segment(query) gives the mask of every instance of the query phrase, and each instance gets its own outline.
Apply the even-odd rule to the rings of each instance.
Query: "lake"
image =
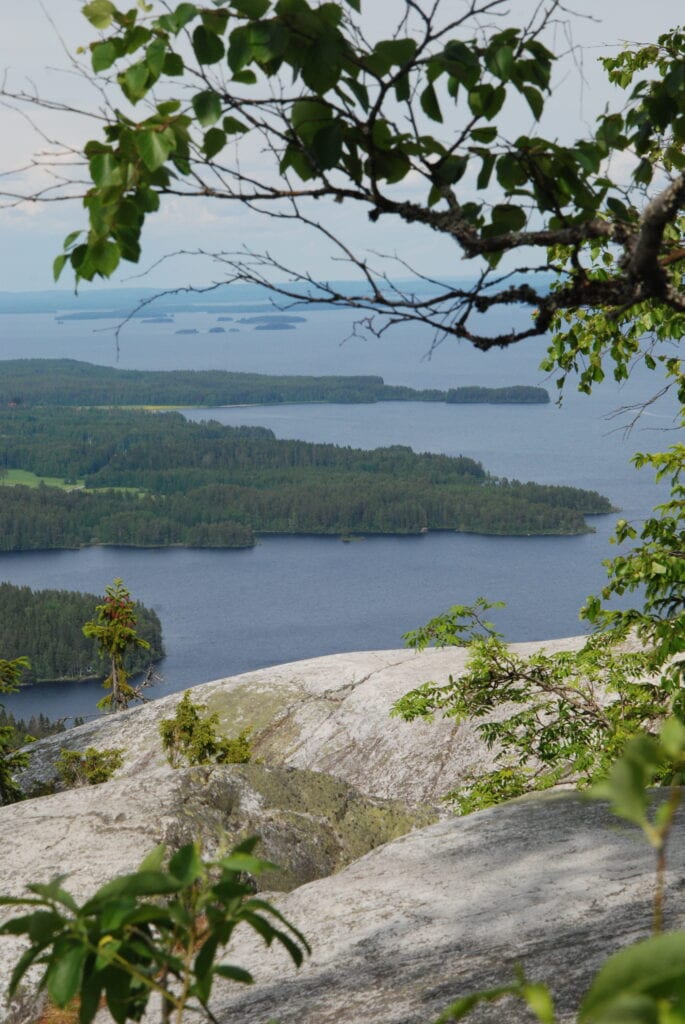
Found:
[[[615,515],[593,518],[596,533],[577,537],[503,538],[437,533],[417,538],[372,538],[347,544],[328,537],[265,537],[249,551],[97,549],[0,555],[0,579],[27,586],[102,591],[115,576],[121,576],[135,597],[156,608],[162,620],[168,658],[159,666],[164,678],[149,694],[157,697],[203,681],[282,662],[336,652],[401,646],[401,635],[455,603],[468,603],[480,595],[506,601],[509,607],[495,617],[510,641],[558,637],[581,632],[577,611],[587,595],[600,589],[605,575],[600,561],[614,553],[609,542]],[[468,455],[482,461],[488,472],[513,478],[586,487],[607,494],[626,518],[641,519],[664,494],[645,470],[639,473],[628,463],[631,452],[670,444],[675,402],[651,407],[628,438],[607,418],[616,408],[644,400],[658,386],[646,372],[637,372],[623,389],[608,381],[591,399],[569,390],[561,410],[555,406],[456,406],[422,403],[383,403],[359,406],[298,405],[186,411],[190,418],[269,426],[278,436],[364,447],[406,443],[416,450]],[[427,359],[429,335],[404,328],[380,341],[343,341],[353,321],[349,313],[312,313],[300,330],[288,332],[241,330],[241,334],[177,337],[174,329],[194,324],[207,332],[217,317],[207,313],[176,315],[175,326],[136,323],[124,333],[118,362],[110,333],[102,333],[102,321],[57,323],[49,316],[3,316],[2,356],[71,357],[128,368],[212,368],[279,373],[378,373],[390,383],[427,387],[544,383],[537,366],[543,349],[538,342],[517,352],[478,354],[464,345],[443,344]],[[101,692],[96,683],[38,685],[2,699],[8,709],[25,717],[38,710],[53,717],[93,714]]]

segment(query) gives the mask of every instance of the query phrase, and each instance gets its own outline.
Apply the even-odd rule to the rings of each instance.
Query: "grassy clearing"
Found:
[[[68,482],[61,478],[39,476],[32,472],[19,469],[8,469],[4,474],[0,474],[0,485],[11,486],[21,485],[36,488],[42,484],[47,486],[60,488],[68,491],[85,489],[85,484],[83,479]],[[116,487],[93,488],[88,491],[103,490],[134,493],[142,496],[147,492],[135,487],[120,486]]]
[[[37,487],[43,484],[52,487],[58,487],[67,490],[71,490],[84,487],[84,480],[68,481],[61,478],[51,477],[41,477],[32,472],[19,469],[8,469],[4,474],[0,475],[0,485],[11,486],[22,485],[30,487]]]

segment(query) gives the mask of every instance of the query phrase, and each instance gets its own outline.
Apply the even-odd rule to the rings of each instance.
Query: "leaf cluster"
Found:
[[[30,944],[13,969],[8,992],[14,994],[30,967],[42,970],[40,984],[55,1005],[63,1007],[79,996],[79,1024],[91,1024],[103,999],[116,1024],[142,1020],[153,992],[161,999],[166,1020],[172,1013],[179,1024],[185,1009],[198,1011],[211,1019],[207,1006],[216,978],[249,984],[253,979],[248,971],[217,959],[238,925],[245,924],[259,934],[267,946],[280,943],[298,966],[309,949],[304,937],[269,902],[251,896],[249,877],[274,867],[253,855],[257,840],[252,837],[234,848],[232,852],[215,860],[204,860],[196,843],[181,847],[165,865],[166,849],[160,845],[145,858],[136,872],[113,879],[80,905],[64,887],[62,876],[46,884],[30,884],[26,898],[0,897],[0,905],[25,908],[26,912],[0,925],[0,935],[24,936]]]
[[[368,43],[355,20],[361,3],[296,0],[228,0],[206,7],[186,2],[158,11],[153,4],[124,10],[108,0],[92,0],[82,11],[102,36],[89,46],[93,73],[109,78],[132,106],[148,100],[153,113],[137,120],[116,108],[101,137],[85,146],[92,186],[83,200],[89,216],[88,232],[71,232],[54,264],[57,277],[68,262],[80,279],[111,275],[120,260],[138,261],[143,223],[165,193],[220,195],[229,198],[270,200],[302,194],[288,186],[242,179],[225,154],[228,144],[246,134],[262,138],[274,160],[273,170],[285,180],[291,171],[311,195],[370,202],[374,218],[386,212],[454,235],[468,255],[479,254],[494,267],[504,251],[521,245],[520,232],[539,246],[530,214],[544,217],[549,232],[567,232],[576,226],[579,246],[597,237],[596,217],[635,227],[639,211],[607,177],[603,167],[612,152],[633,148],[642,157],[633,180],[640,187],[650,183],[657,152],[670,168],[682,167],[683,113],[681,98],[682,34],[663,36],[658,47],[604,61],[610,77],[627,88],[638,70],[656,62],[663,81],[641,78],[633,87],[627,112],[603,115],[593,136],[566,147],[537,134],[509,140],[498,120],[508,101],[525,102],[536,121],[542,117],[556,57],[539,39],[549,11],[539,24],[469,35],[468,16],[438,25],[437,10],[421,16],[421,28],[410,30],[406,16],[391,37]],[[398,201],[388,189],[412,173],[425,184],[421,203]],[[475,177],[477,190],[460,199],[456,186]],[[217,171],[213,186],[202,177],[207,168]],[[607,229],[598,236],[618,239],[622,233]],[[159,100],[154,92],[162,85],[171,97]],[[665,142],[654,150],[652,128]],[[494,184],[493,202],[481,195]]]
[[[622,649],[627,630],[618,628],[591,636],[579,651],[550,654],[541,651],[527,658],[514,654],[481,616],[491,605],[481,599],[474,607],[458,606],[405,638],[410,646],[420,649],[432,641],[438,646],[458,645],[468,647],[466,670],[458,677],[450,676],[447,684],[426,683],[397,700],[391,712],[407,721],[432,718],[437,712],[456,721],[475,720],[477,731],[495,753],[496,768],[469,779],[447,797],[455,801],[461,813],[468,813],[530,791],[545,789],[562,781],[572,781],[583,788],[604,776],[628,739],[666,715],[672,707],[672,695],[667,688],[656,685],[654,659],[648,650],[633,652]]]

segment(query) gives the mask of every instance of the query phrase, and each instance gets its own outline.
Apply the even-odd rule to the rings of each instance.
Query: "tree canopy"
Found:
[[[399,17],[383,39],[367,39],[360,0],[309,3],[305,0],[217,0],[203,5],[144,3],[127,10],[108,0],[91,0],[82,10],[99,36],[87,48],[92,71],[104,93],[102,133],[85,144],[88,183],[66,191],[84,197],[88,229],[71,233],[54,265],[57,276],[68,263],[79,278],[109,277],[121,260],[138,261],[144,222],[166,196],[203,197],[250,206],[280,220],[298,220],[323,233],[363,278],[363,285],[343,292],[260,253],[221,253],[227,277],[268,283],[283,295],[299,298],[305,290],[319,299],[389,313],[392,319],[418,321],[487,349],[545,333],[565,310],[610,310],[618,327],[647,301],[670,319],[685,313],[682,289],[685,111],[683,32],[673,29],[648,46],[603,60],[609,79],[626,90],[623,108],[603,113],[589,137],[568,145],[534,132],[510,135],[511,112],[523,103],[539,121],[550,94],[556,58],[546,44],[550,24],[565,13],[560,0],[541,5],[527,25],[509,26],[504,0],[472,0],[460,6],[404,0],[393,8]],[[320,199],[363,206],[373,222],[393,218],[446,235],[455,242],[454,277],[463,258],[475,261],[475,281],[464,287],[434,281],[430,296],[404,290],[373,269],[368,258],[337,240],[315,206]],[[502,333],[488,333],[477,314],[514,303],[528,307],[533,318]],[[58,198],[66,194],[61,182],[35,198]],[[502,272],[495,270],[504,253],[522,255]],[[246,146],[260,161],[240,162]]]

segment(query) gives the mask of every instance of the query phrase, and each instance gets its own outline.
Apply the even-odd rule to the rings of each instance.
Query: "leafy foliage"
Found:
[[[567,144],[545,137],[540,128],[558,59],[544,43],[546,27],[564,9],[558,0],[539,8],[524,28],[488,18],[501,4],[478,0],[455,20],[448,5],[400,3],[397,23],[388,27],[386,38],[370,39],[360,23],[361,4],[296,0],[229,0],[209,10],[193,3],[153,4],[124,11],[115,3],[88,3],[83,12],[100,35],[88,47],[92,71],[114,93],[102,135],[84,144],[90,183],[82,197],[89,221],[86,230],[70,232],[54,265],[57,277],[68,264],[79,279],[111,275],[121,260],[138,261],[145,219],[158,210],[164,195],[214,196],[309,225],[335,245],[335,231],[306,212],[306,203],[323,197],[364,207],[373,221],[390,217],[410,226],[423,225],[455,241],[463,257],[481,260],[482,275],[474,287],[436,283],[436,296],[426,299],[400,287],[341,241],[339,255],[358,269],[363,285],[351,296],[265,255],[220,253],[228,276],[263,283],[285,296],[390,312],[393,322],[417,321],[486,349],[545,333],[560,310],[611,308],[630,318],[648,300],[659,310],[685,311],[680,287],[684,254],[679,216],[685,196],[684,160],[685,122],[681,83],[684,34],[676,28],[650,46],[604,60],[609,79],[630,92],[619,110],[606,110],[588,137]],[[477,320],[479,313],[518,301],[535,313],[533,323],[490,336]],[[541,254],[538,261],[526,259],[527,281],[487,276],[503,256],[521,248]],[[524,104],[537,122],[531,133],[510,137],[510,112]],[[566,246],[572,258],[557,265],[557,290],[548,291],[548,246]],[[241,171],[241,146],[259,148],[261,162],[253,174]],[[637,158],[626,180],[613,180],[609,169],[627,152]],[[607,259],[602,276],[592,272],[594,261]]]
[[[134,699],[141,699],[140,688],[134,688],[128,683],[129,673],[126,667],[125,654],[134,647],[149,649],[149,643],[136,632],[135,604],[122,580],[117,577],[111,586],[106,586],[104,603],[96,607],[97,619],[89,621],[83,627],[84,636],[96,638],[101,653],[109,659],[110,671],[102,686],[112,691],[97,704],[102,709],[117,711],[126,708]]]
[[[513,654],[483,615],[492,605],[481,599],[474,607],[458,606],[405,637],[409,646],[419,650],[430,644],[466,647],[469,653],[465,672],[442,686],[430,681],[397,700],[392,713],[410,721],[417,718],[430,719],[436,712],[459,721],[474,719],[479,733],[496,753],[496,768],[467,780],[463,786],[449,795],[464,814],[528,792],[571,781],[584,788],[604,776],[629,739],[667,714],[673,706],[670,689],[655,684],[655,653],[647,648],[636,651],[621,649],[627,638],[626,627],[591,636],[578,652],[538,653],[526,658]]]
[[[99,750],[93,747],[88,747],[83,751],[62,749],[55,765],[63,784],[68,788],[99,784],[108,781],[114,773],[123,763],[124,748],[112,748]]]
[[[215,731],[219,720],[218,714],[206,715],[206,706],[192,702],[190,691],[186,691],[176,707],[174,718],[162,719],[159,728],[163,748],[172,767],[178,767],[184,761],[189,765],[248,763],[251,759],[250,729],[242,730],[237,737],[229,739],[220,738]]]
[[[165,849],[162,845],[147,855],[137,872],[112,879],[80,906],[63,886],[64,879],[59,877],[46,884],[31,884],[26,898],[0,897],[0,905],[26,907],[27,912],[0,925],[0,935],[26,936],[28,947],[13,969],[9,990],[12,996],[31,966],[43,968],[40,983],[54,1004],[63,1008],[76,996],[80,997],[79,1024],[91,1024],[103,998],[116,1024],[141,1020],[154,993],[162,1000],[163,1018],[181,1024],[185,1010],[196,1010],[212,1021],[207,1006],[215,979],[222,978],[249,984],[253,976],[238,966],[217,962],[217,954],[228,944],[238,924],[244,923],[259,934],[267,946],[280,943],[298,966],[309,948],[303,936],[270,903],[252,896],[249,878],[273,867],[253,855],[257,840],[251,838],[235,847],[231,853],[213,860],[202,859],[198,845],[186,845],[172,855],[165,868]]]

